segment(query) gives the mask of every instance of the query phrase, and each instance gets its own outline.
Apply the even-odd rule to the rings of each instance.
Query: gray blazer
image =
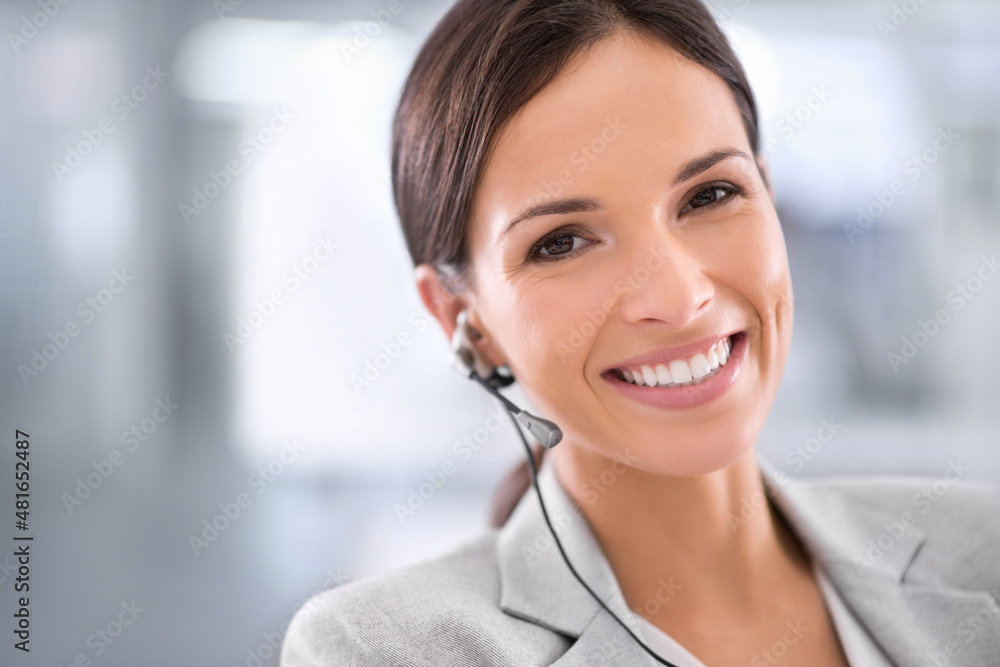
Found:
[[[280,667],[407,667],[534,666],[581,667],[658,664],[586,592],[567,569],[544,522],[534,490],[530,488],[503,529],[492,530],[437,559],[374,578],[352,582],[318,594],[303,605],[290,622],[281,651]],[[998,667],[1000,661],[1000,488],[963,479],[968,469],[956,462],[939,478],[885,476],[795,479],[784,476],[758,456],[769,497],[862,623],[895,664],[906,667],[955,666]],[[571,561],[584,579],[616,614],[635,628],[634,619],[589,526],[546,462],[538,477],[545,503]],[[744,507],[745,514],[763,508],[763,499],[751,499]],[[681,588],[667,578],[663,586]]]

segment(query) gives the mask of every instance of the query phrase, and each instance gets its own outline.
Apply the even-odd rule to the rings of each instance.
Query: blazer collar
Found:
[[[600,606],[575,578],[566,565],[543,517],[536,493],[530,487],[498,535],[497,550],[501,589],[500,607],[507,613],[535,623],[578,640],[552,667],[580,667],[605,664],[641,664],[648,656],[620,626]],[[614,613],[638,634],[637,624],[623,597],[614,575],[585,517],[560,484],[549,459],[544,459],[537,479],[551,522],[570,561],[583,579]]]
[[[765,459],[755,453],[768,498],[833,583],[850,608],[894,662],[905,667],[925,667],[929,654],[939,652],[955,638],[956,620],[977,614],[993,600],[990,593],[903,582],[903,578],[926,537],[926,531],[914,525],[905,528],[899,517],[844,492],[836,484],[796,481],[775,470]],[[600,606],[570,573],[544,520],[534,489],[530,487],[499,534],[496,547],[501,587],[500,606],[505,612],[578,640],[553,666],[566,667],[599,664],[655,664],[649,656]],[[584,515],[561,486],[549,459],[543,461],[538,481],[549,515],[568,557],[580,575],[614,613],[638,634],[635,618],[627,606],[616,579]],[[951,659],[950,665],[972,664],[959,659],[975,660],[978,654],[968,650]],[[1000,636],[1000,621],[995,618],[983,630]]]
[[[921,516],[912,502],[890,510],[865,501],[850,488],[872,486],[873,480],[852,482],[845,479],[794,481],[776,472],[765,459],[757,457],[772,501],[829,578],[846,603],[893,662],[904,667],[925,667],[930,664],[947,664],[951,666],[996,664],[997,639],[1000,635],[1000,611],[991,592],[950,587],[939,583],[955,553],[936,553],[927,559],[928,565],[914,566],[914,561],[927,539],[927,531],[920,526]],[[880,480],[898,494],[886,493],[886,499],[913,501],[911,495],[918,485],[906,486],[902,480]]]

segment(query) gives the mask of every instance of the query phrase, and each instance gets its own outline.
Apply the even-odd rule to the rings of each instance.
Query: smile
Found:
[[[726,394],[740,376],[748,355],[748,340],[746,332],[738,332],[710,342],[684,346],[673,351],[666,351],[661,355],[649,355],[603,372],[602,377],[626,399],[661,409],[680,410],[692,408],[712,402]]]
[[[653,365],[645,364],[628,368],[615,369],[618,378],[624,381],[638,386],[655,387],[678,387],[701,383],[713,377],[726,363],[732,349],[731,336],[721,340],[702,353],[698,353],[686,359],[679,359]]]

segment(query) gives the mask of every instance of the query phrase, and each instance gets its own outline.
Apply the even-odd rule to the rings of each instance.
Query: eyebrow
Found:
[[[602,211],[605,207],[599,199],[591,198],[567,198],[542,203],[530,206],[514,217],[504,230],[502,236],[507,234],[515,226],[519,223],[532,218],[551,215]],[[731,158],[738,157],[753,162],[752,158],[744,151],[734,147],[715,150],[693,159],[684,164],[675,177],[671,185],[676,186],[699,175],[721,161]]]

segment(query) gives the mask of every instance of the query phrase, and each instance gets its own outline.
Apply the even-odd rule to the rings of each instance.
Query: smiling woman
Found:
[[[418,56],[399,103],[394,129],[392,186],[423,301],[455,344],[468,374],[493,390],[515,379],[538,412],[558,425],[557,444],[534,479],[537,496],[525,495],[527,467],[503,483],[493,531],[438,560],[329,591],[308,602],[292,621],[282,652],[282,665],[763,665],[776,663],[817,666],[923,664],[944,655],[949,664],[998,664],[1000,651],[999,498],[996,488],[956,481],[932,506],[918,512],[912,500],[928,480],[899,477],[792,482],[755,455],[754,445],[780,385],[792,335],[792,286],[784,239],[757,133],[756,105],[742,68],[706,8],[696,0],[460,0],[437,26]],[[956,626],[974,615],[978,631],[956,636]],[[520,415],[536,436],[556,428]]]

